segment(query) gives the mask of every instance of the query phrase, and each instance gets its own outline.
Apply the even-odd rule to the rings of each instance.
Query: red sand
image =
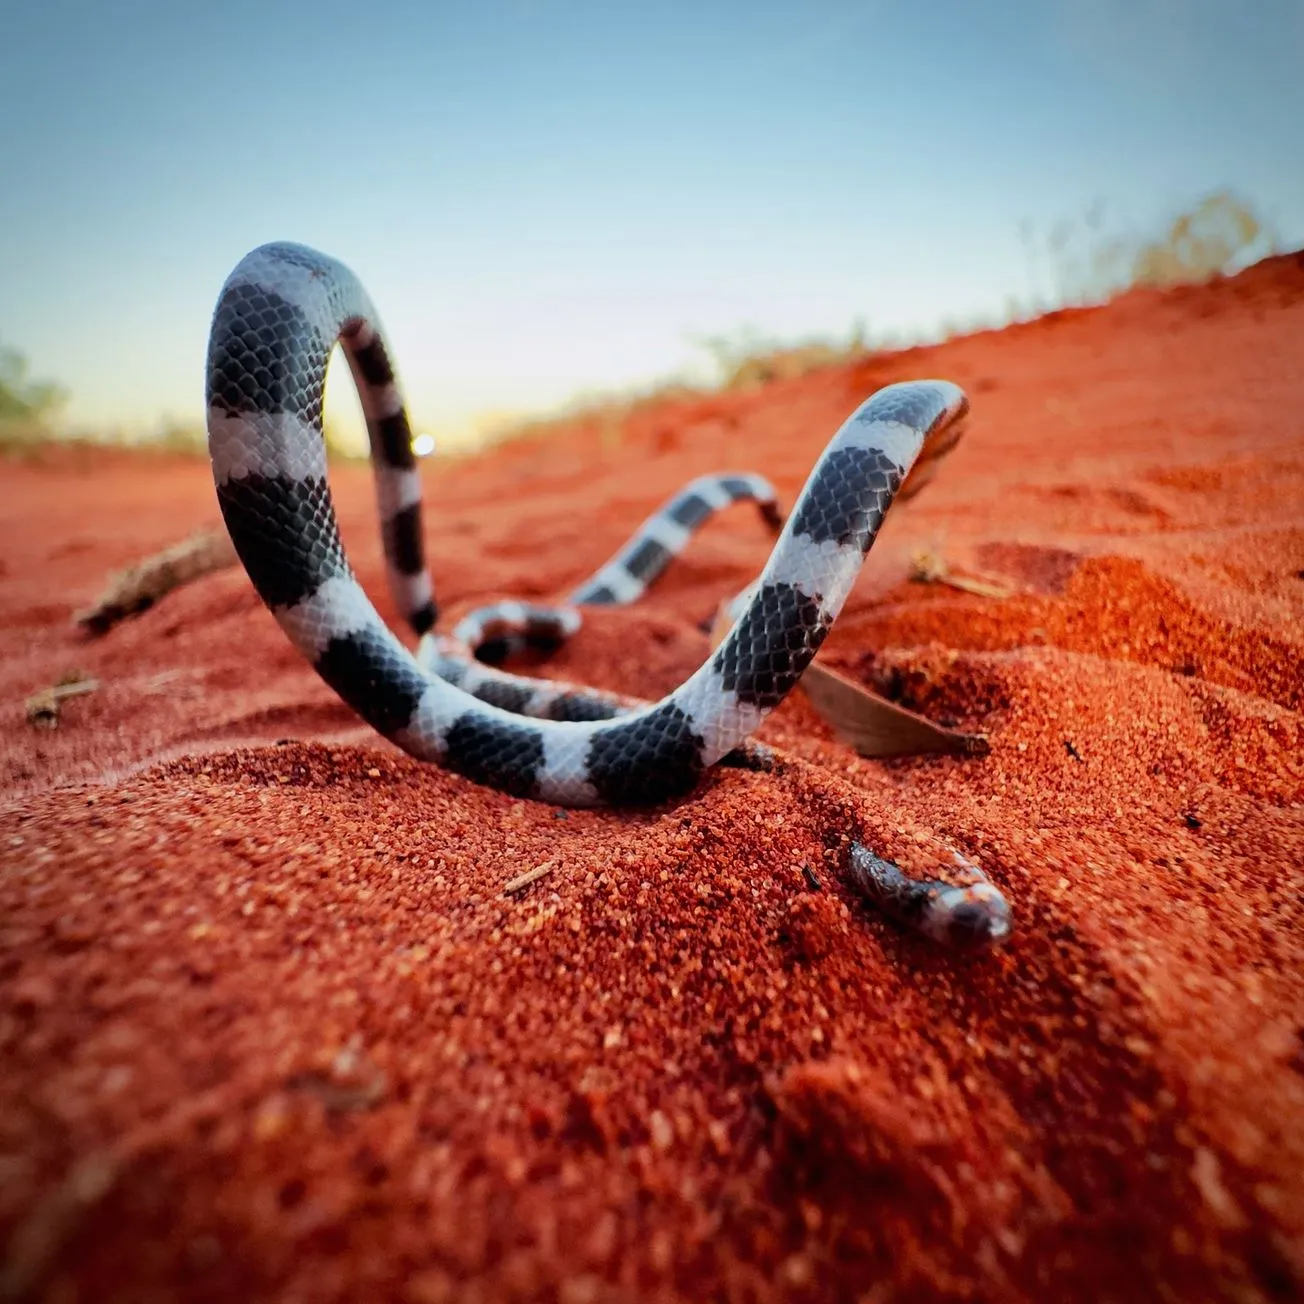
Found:
[[[864,762],[837,745],[798,696],[762,732],[804,760],[780,777],[725,770],[676,808],[651,814],[567,813],[503,796],[404,757],[360,727],[298,658],[237,570],[202,580],[96,643],[80,640],[68,621],[114,569],[218,519],[204,461],[104,453],[4,464],[0,552],[0,857],[0,1211],[6,1299],[81,1300],[551,1300],[1282,1300],[1304,1294],[1304,260],[1295,255],[1207,287],[1148,295],[732,396],[646,410],[615,441],[592,424],[428,472],[430,543],[449,617],[490,595],[554,595],[589,571],[662,496],[697,472],[742,466],[771,474],[789,500],[840,418],[880,382],[941,373],[970,389],[976,419],[930,491],[891,520],[825,657],[933,716],[991,734],[989,758]],[[639,609],[597,614],[549,672],[644,695],[670,687],[705,654],[698,622],[760,566],[767,540],[742,510],[711,526]],[[963,961],[897,932],[842,886],[840,837],[851,833],[920,870],[948,843],[979,859],[1015,903],[1017,935],[1002,953]],[[383,592],[367,473],[335,476],[347,539],[368,587]],[[908,581],[909,555],[923,547],[1016,587],[1004,602]],[[103,681],[48,733],[25,723],[22,698],[74,668]],[[502,885],[545,862],[552,871],[516,898]]]

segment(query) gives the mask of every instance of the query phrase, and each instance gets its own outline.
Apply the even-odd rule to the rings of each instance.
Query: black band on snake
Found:
[[[328,359],[338,341],[358,386],[368,429],[390,582],[397,603],[418,635],[432,631],[438,612],[422,549],[419,479],[408,421],[376,313],[358,281],[344,265],[304,246],[271,243],[253,251],[238,264],[223,287],[211,329],[207,378],[209,445],[219,503],[233,543],[255,587],[286,634],[340,697],[378,732],[409,753],[515,795],[571,806],[655,804],[687,794],[720,761],[744,744],[799,680],[845,603],[886,512],[914,465],[954,445],[968,407],[963,391],[946,381],[917,381],[882,388],[847,418],[814,467],[743,610],[726,638],[693,675],[660,702],[636,705],[612,698],[610,715],[598,719],[591,690],[553,686],[531,718],[524,684],[509,702],[503,687],[472,696],[433,643],[420,663],[383,622],[347,564],[327,479],[321,407]],[[643,584],[673,555],[675,538],[666,530],[642,556],[617,558],[576,601],[627,601],[629,580]],[[680,532],[715,507],[698,485],[681,498]],[[754,479],[743,496],[773,508],[773,492]]]

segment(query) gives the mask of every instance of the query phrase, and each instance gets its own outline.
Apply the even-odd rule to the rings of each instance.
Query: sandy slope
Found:
[[[203,462],[111,454],[0,465],[0,1220],[8,1296],[54,1300],[502,1300],[1287,1299],[1304,1291],[1304,269],[1298,255],[1264,263],[1232,281],[1055,317],[740,395],[642,412],[615,441],[593,425],[428,473],[429,534],[448,615],[492,594],[554,595],[589,571],[664,494],[704,469],[759,468],[791,499],[824,441],[857,400],[882,382],[933,373],[967,386],[976,412],[967,440],[923,499],[895,514],[824,654],[827,660],[936,717],[990,733],[990,757],[872,763],[838,748],[798,696],[763,731],[799,759],[780,777],[725,771],[676,808],[651,814],[567,813],[502,796],[407,759],[360,727],[289,647],[238,570],[204,580],[94,644],[72,634],[68,618],[117,567],[218,518]],[[597,614],[549,672],[645,695],[673,686],[706,652],[697,622],[764,560],[765,533],[744,510],[713,524],[639,609]],[[947,842],[979,858],[1016,904],[1017,938],[998,956],[959,961],[894,931],[842,888],[840,839],[852,833],[919,869]],[[346,537],[365,582],[383,598],[368,479],[353,469],[335,477]],[[909,556],[924,546],[1014,587],[1003,602],[908,581]],[[51,733],[25,724],[23,696],[75,667],[103,680]],[[504,897],[502,884],[544,861],[554,868],[523,896]]]

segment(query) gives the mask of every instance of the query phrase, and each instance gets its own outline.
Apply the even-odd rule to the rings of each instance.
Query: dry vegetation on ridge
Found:
[[[996,327],[1062,307],[1100,302],[1125,289],[1195,282],[1238,269],[1254,259],[1276,251],[1276,239],[1250,202],[1225,189],[1210,192],[1177,215],[1163,232],[1145,236],[1109,229],[1104,203],[1095,204],[1079,221],[1062,221],[1041,234],[1030,224],[1021,224],[1020,233],[1033,281],[1045,281],[1035,303],[1009,298],[1004,322],[982,322],[983,327]],[[679,379],[661,379],[633,393],[584,394],[551,415],[486,431],[483,447],[522,438],[541,438],[562,423],[586,417],[600,422],[606,440],[616,442],[629,415],[650,405],[715,392],[754,389],[844,363],[870,353],[891,351],[900,341],[870,337],[862,320],[844,338],[822,337],[784,343],[749,329],[698,339],[697,344],[710,355],[718,377],[713,387],[692,386]],[[70,395],[60,383],[30,378],[26,357],[0,340],[0,452],[29,451],[62,434],[57,420]],[[159,451],[202,450],[206,437],[201,424],[167,422],[146,445]],[[966,332],[960,324],[942,323],[940,333],[944,339]],[[337,454],[349,455],[343,441],[333,438],[328,424],[327,439]],[[113,443],[120,441],[111,432],[90,442]]]

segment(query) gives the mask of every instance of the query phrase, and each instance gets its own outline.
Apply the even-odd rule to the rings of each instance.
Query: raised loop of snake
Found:
[[[409,753],[515,795],[571,806],[653,804],[685,795],[716,765],[742,746],[799,680],[841,610],[885,516],[912,468],[954,445],[969,405],[961,389],[941,379],[888,385],[850,414],[817,461],[733,627],[700,668],[660,702],[637,705],[570,686],[525,682],[501,672],[468,684],[476,670],[458,648],[431,635],[438,612],[422,545],[419,480],[407,417],[377,315],[360,283],[344,265],[303,245],[262,245],[239,262],[222,289],[210,332],[207,378],[209,447],[219,503],[234,545],[256,589],[288,637],[346,703],[375,729]],[[423,643],[419,662],[380,618],[345,558],[328,483],[322,411],[327,362],[339,342],[357,384],[369,432],[389,582],[398,607]],[[655,547],[600,572],[585,600],[619,599],[621,582],[644,581],[666,559]],[[680,526],[715,507],[702,483],[685,491]],[[773,492],[753,477],[743,496],[773,508]],[[665,553],[674,551],[665,537],[651,541]]]

